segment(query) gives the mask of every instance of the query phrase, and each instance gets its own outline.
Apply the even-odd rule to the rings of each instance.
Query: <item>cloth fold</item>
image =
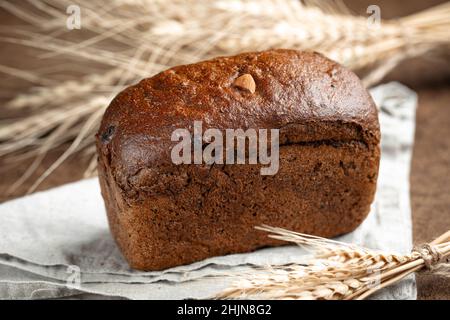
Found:
[[[227,273],[248,270],[250,266],[261,266],[301,262],[307,258],[306,252],[297,246],[289,246],[264,249],[249,253],[214,257],[188,265],[155,272],[143,272],[130,269],[118,249],[109,233],[103,201],[101,197],[97,178],[81,181],[0,204],[0,298],[32,299],[37,298],[60,298],[83,294],[94,294],[106,297],[120,297],[132,299],[165,299],[206,298],[226,287],[232,279],[220,275]],[[412,245],[412,234],[409,195],[409,171],[413,141],[417,98],[414,92],[396,82],[372,88],[371,93],[380,110],[380,120],[382,136],[382,153],[376,198],[369,216],[357,230],[338,239],[371,248],[399,252],[408,252]],[[414,299],[416,295],[414,278],[410,277],[396,286],[382,290],[376,297],[380,299]]]

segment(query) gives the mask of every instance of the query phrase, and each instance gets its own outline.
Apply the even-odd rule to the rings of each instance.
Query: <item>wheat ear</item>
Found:
[[[358,299],[364,299],[381,289],[399,281],[414,272],[421,270],[436,270],[440,274],[450,275],[449,264],[442,263],[450,254],[450,230],[432,242],[416,248],[409,254],[404,255],[377,251],[353,245],[322,238],[294,232],[280,228],[263,226],[256,229],[271,232],[269,236],[275,239],[292,242],[307,248],[313,252],[313,257],[301,264],[294,264],[268,267],[263,269],[256,269],[252,272],[231,275],[237,278],[229,288],[219,293],[215,298],[224,299],[337,299],[343,300]]]
[[[175,0],[170,2],[159,0],[76,1],[82,11],[82,28],[79,32],[81,39],[70,37],[72,31],[66,29],[66,6],[73,4],[70,0],[29,1],[29,6],[3,1],[0,6],[29,24],[28,27],[9,28],[2,36],[0,40],[45,51],[40,57],[42,64],[52,65],[58,72],[46,70],[24,70],[20,67],[0,66],[0,72],[29,81],[32,85],[30,91],[11,98],[5,104],[9,111],[20,113],[20,117],[14,116],[1,120],[0,135],[0,157],[11,157],[15,160],[41,155],[65,142],[75,141],[91,114],[104,109],[112,97],[125,86],[174,65],[189,63],[217,56],[235,54],[243,51],[260,50],[278,47],[319,51],[352,69],[368,69],[369,73],[362,73],[364,83],[369,86],[377,82],[388,72],[406,58],[429,54],[450,46],[448,35],[450,27],[450,2],[423,12],[393,21],[382,21],[378,27],[368,24],[367,17],[352,16],[340,2],[321,1],[275,0],[221,1],[199,0]],[[99,125],[99,116],[77,146],[69,149],[71,153],[81,152],[84,145],[92,153],[93,139],[87,139]],[[71,128],[55,138],[50,132],[66,127],[70,122]],[[55,58],[64,58],[65,63],[56,62]],[[2,95],[9,97],[11,90],[6,90]],[[75,71],[83,76],[68,76]],[[95,166],[91,163],[89,176]],[[109,100],[98,104],[101,99]]]

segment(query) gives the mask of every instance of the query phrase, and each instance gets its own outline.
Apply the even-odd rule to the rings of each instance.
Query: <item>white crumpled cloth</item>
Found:
[[[134,299],[175,299],[208,297],[226,287],[232,279],[218,276],[213,278],[205,276],[223,274],[224,272],[246,270],[251,265],[280,264],[303,261],[304,253],[299,247],[291,246],[265,249],[250,253],[215,257],[189,265],[181,266],[158,272],[142,272],[130,269],[115,244],[108,230],[105,211],[97,178],[77,182],[0,204],[0,299],[41,298],[57,298],[73,296],[90,297],[94,294],[106,297],[118,297]],[[357,230],[339,239],[376,249],[407,253],[412,247],[412,234],[409,195],[409,172],[415,122],[416,94],[398,83],[391,83],[371,89],[371,94],[379,107],[382,136],[382,154],[376,199],[369,216]],[[410,277],[399,284],[381,291],[375,298],[390,299],[414,299],[416,295],[414,278]]]

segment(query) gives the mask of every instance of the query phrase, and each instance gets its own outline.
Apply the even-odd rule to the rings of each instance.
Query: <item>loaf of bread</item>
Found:
[[[99,159],[98,163],[99,179],[112,234],[131,267],[142,270],[159,270],[193,262],[213,256],[251,251],[261,247],[283,244],[253,227],[264,224],[325,237],[334,237],[354,230],[367,216],[375,192],[380,153],[379,146],[380,136],[376,105],[355,74],[318,53],[289,50],[270,50],[242,54],[171,68],[122,91],[107,108],[96,138]],[[201,121],[203,129],[279,129],[279,168],[275,174],[260,174],[263,164],[193,163],[174,163],[171,153],[177,142],[171,138],[175,129],[184,128],[193,134],[194,121]]]

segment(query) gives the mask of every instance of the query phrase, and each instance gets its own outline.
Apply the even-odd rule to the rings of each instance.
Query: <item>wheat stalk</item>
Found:
[[[405,58],[429,54],[440,48],[448,48],[450,41],[448,37],[450,7],[449,3],[394,21],[382,21],[379,27],[368,24],[366,18],[351,15],[340,1],[252,0],[227,1],[223,0],[168,1],[132,0],[99,1],[81,0],[77,1],[82,13],[81,31],[66,30],[66,8],[74,3],[69,0],[43,0],[24,3],[0,2],[0,7],[27,22],[26,26],[11,28],[0,36],[0,41],[36,48],[43,63],[54,67],[29,70],[10,66],[0,66],[0,72],[19,77],[32,83],[30,91],[9,98],[4,107],[10,116],[2,121],[0,129],[0,157],[13,156],[14,161],[31,156],[42,158],[43,154],[65,142],[76,143],[63,158],[86,148],[85,155],[92,158],[95,151],[92,136],[99,124],[100,116],[93,123],[90,115],[105,108],[112,97],[126,86],[174,65],[190,63],[217,56],[278,47],[319,51],[354,70],[368,69],[363,78],[366,85],[374,84]],[[16,187],[32,174],[33,165],[20,179]],[[89,132],[79,133],[87,121],[91,121]],[[59,128],[67,129],[56,137],[50,134]],[[87,174],[92,175],[94,165],[91,160]],[[1,93],[8,97],[9,91]],[[70,76],[76,70],[77,76]]]
[[[334,299],[346,300],[366,298],[379,290],[400,280],[412,273],[423,269],[430,270],[435,270],[437,274],[450,276],[449,264],[442,261],[450,255],[450,230],[434,241],[421,247],[413,249],[411,253],[405,255],[381,252],[323,238],[307,235],[269,226],[264,226],[256,228],[270,233],[270,237],[276,239],[295,243],[312,251],[313,257],[302,264],[294,264],[268,267],[263,269],[258,269],[242,274],[231,274],[237,279],[230,287],[214,297],[221,299],[311,299],[316,300],[325,299],[329,300]]]

